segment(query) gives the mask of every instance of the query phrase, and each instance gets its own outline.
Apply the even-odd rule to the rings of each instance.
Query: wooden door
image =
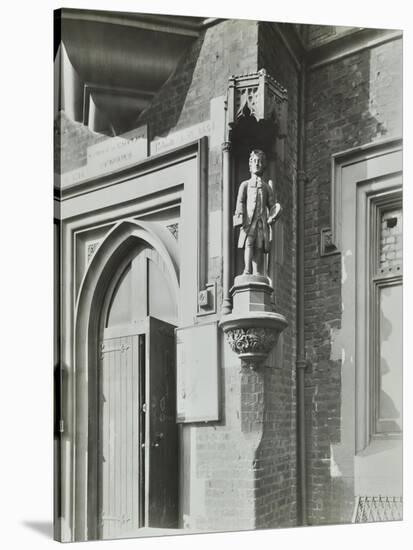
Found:
[[[147,526],[167,528],[178,526],[178,451],[176,418],[175,355],[174,326],[166,321],[173,320],[176,307],[165,275],[166,271],[157,253],[146,247],[125,267],[108,294],[103,316],[104,322],[100,353],[100,462],[100,539],[136,536],[139,528]],[[166,319],[161,320],[150,315]]]
[[[139,528],[142,513],[141,506],[142,499],[139,478],[142,466],[141,451],[139,443],[139,428],[142,405],[140,403],[140,372],[144,367],[139,360],[139,337],[134,335],[115,338],[105,338],[101,344],[101,486],[100,496],[101,510],[101,539],[116,538]]]
[[[152,527],[173,528],[178,526],[178,428],[176,422],[176,390],[174,326],[150,316],[148,320],[147,347],[148,354],[149,406],[150,412],[148,422],[149,426],[148,443],[149,456],[148,465],[149,469],[147,486],[148,494],[147,511],[148,525]]]

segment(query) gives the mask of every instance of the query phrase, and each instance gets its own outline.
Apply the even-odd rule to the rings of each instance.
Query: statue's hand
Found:
[[[271,212],[267,220],[268,225],[272,225],[277,219],[280,215],[282,210],[281,207],[281,206],[278,202],[271,208]]]

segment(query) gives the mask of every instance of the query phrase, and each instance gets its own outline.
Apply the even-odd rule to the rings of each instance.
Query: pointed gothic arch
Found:
[[[162,259],[171,282],[172,291],[178,304],[179,282],[179,272],[178,249],[176,241],[169,231],[159,223],[130,219],[117,223],[108,233],[96,251],[82,281],[76,303],[75,326],[75,368],[74,387],[75,403],[73,424],[75,433],[73,454],[74,472],[73,492],[75,507],[74,524],[75,540],[92,540],[97,538],[98,475],[97,460],[98,415],[97,390],[98,341],[101,307],[110,284],[114,277],[118,276],[135,255],[146,246],[152,247]]]

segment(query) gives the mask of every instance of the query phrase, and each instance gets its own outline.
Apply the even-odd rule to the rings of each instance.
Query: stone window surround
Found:
[[[371,261],[375,261],[368,252],[372,246],[377,250],[377,233],[375,229],[376,244],[372,243],[372,223],[377,223],[372,217],[373,205],[382,204],[401,203],[401,159],[402,143],[400,138],[375,142],[333,155],[332,160],[331,196],[332,200],[332,244],[336,250],[342,254],[342,300],[343,306],[342,327],[336,345],[342,348],[343,389],[342,418],[347,427],[343,426],[344,431],[353,432],[351,426],[355,426],[354,453],[360,452],[367,446],[371,436],[371,409],[373,400],[371,395],[372,377],[368,370],[359,366],[370,364],[370,346],[366,342],[371,342],[369,322]],[[354,284],[345,283],[354,276]],[[353,251],[356,241],[358,246],[353,255]],[[349,242],[353,242],[349,250]]]

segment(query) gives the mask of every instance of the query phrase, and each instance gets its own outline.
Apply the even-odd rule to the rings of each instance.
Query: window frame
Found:
[[[383,288],[394,286],[403,285],[403,258],[398,272],[389,272],[379,273],[381,219],[384,212],[396,208],[402,208],[402,189],[393,189],[370,197],[369,220],[370,229],[369,233],[370,251],[370,258],[368,276],[369,332],[369,359],[368,363],[369,381],[368,433],[367,442],[374,439],[402,438],[402,429],[398,431],[378,431],[379,416],[381,379],[380,375],[381,353],[380,316],[380,295]]]

